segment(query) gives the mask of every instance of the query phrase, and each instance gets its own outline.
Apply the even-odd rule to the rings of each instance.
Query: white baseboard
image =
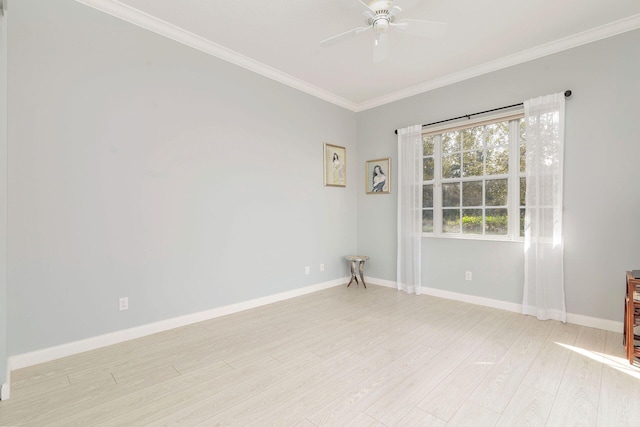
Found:
[[[4,384],[0,384],[0,400],[5,400],[9,399],[10,395],[10,380],[11,374],[10,363],[11,362],[7,361],[6,375],[5,380],[6,381]]]
[[[100,348],[160,332],[207,320],[315,292],[344,284],[348,281],[348,276],[338,279],[268,296],[161,321],[68,343],[23,354],[8,357],[6,383],[0,387],[0,399],[4,400],[9,398],[10,392],[10,371],[20,369],[64,357]],[[508,302],[432,288],[422,287],[422,294],[479,305],[495,308],[518,313],[522,312],[521,304]],[[623,328],[623,323],[576,314],[567,313],[567,321],[571,323],[621,333]],[[370,277],[365,277],[366,282],[375,285],[397,289],[396,282]]]
[[[514,303],[477,296],[453,292],[434,288],[422,287],[422,294],[468,303],[494,308],[517,313],[522,313],[521,304]]]
[[[68,356],[100,348],[172,329],[261,306],[326,289],[347,283],[348,277],[338,279],[284,292],[209,310],[186,315],[127,329],[64,344],[27,353],[8,357],[8,366],[12,371]]]
[[[397,283],[394,281],[392,281],[381,279],[365,276],[366,283],[370,283],[375,285],[387,287],[395,289],[397,289]]]
[[[578,314],[567,313],[567,322],[583,326],[591,327],[608,331],[620,333],[623,333],[623,322],[609,320],[591,317]]]
[[[495,308],[518,313],[522,313],[522,304],[515,303],[492,299],[470,295],[443,290],[434,288],[422,287],[422,294],[453,300],[479,305]],[[623,331],[623,322],[614,321],[586,316],[578,314],[567,313],[566,318],[569,323],[620,333]],[[370,277],[365,277],[367,283],[397,289],[396,282]]]

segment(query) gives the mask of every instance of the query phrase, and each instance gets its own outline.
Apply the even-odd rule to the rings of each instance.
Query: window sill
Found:
[[[481,241],[503,242],[518,243],[524,243],[524,238],[520,237],[514,239],[507,236],[491,236],[469,235],[442,235],[436,236],[430,233],[422,233],[422,238],[439,239],[464,240]]]

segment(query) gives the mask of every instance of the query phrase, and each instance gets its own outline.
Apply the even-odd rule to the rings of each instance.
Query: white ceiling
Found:
[[[388,59],[381,63],[372,63],[373,32],[369,32],[327,48],[318,47],[321,40],[364,25],[363,6],[355,0],[76,0],[116,16],[354,111],[359,111],[502,68],[634,29],[640,28],[640,0],[395,0],[403,10],[398,17],[448,22],[448,29],[444,36],[437,39],[426,39],[396,32],[390,33],[390,49]]]

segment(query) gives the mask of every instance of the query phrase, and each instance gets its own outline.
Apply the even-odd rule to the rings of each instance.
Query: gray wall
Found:
[[[6,380],[7,348],[7,272],[7,20],[6,16],[0,15],[0,388]]]
[[[67,342],[337,279],[348,274],[342,255],[356,251],[356,233],[356,114],[69,0],[12,2],[9,30],[9,273],[9,354],[14,355]],[[322,176],[323,141],[348,147],[347,188],[323,187]],[[116,303],[121,296],[129,296],[129,311],[118,312]],[[306,265],[311,266],[311,275],[303,273]],[[323,261],[327,271],[318,271]]]
[[[624,271],[640,267],[640,220],[640,185],[637,177],[640,157],[640,129],[636,121],[640,109],[639,56],[640,32],[636,30],[416,96],[363,112],[358,115],[359,177],[364,188],[364,160],[391,156],[395,165],[397,142],[393,130],[413,124],[430,122],[520,102],[526,99],[572,89],[574,94],[566,104],[565,177],[565,279],[567,312],[616,321],[623,320]],[[428,287],[521,304],[523,280],[523,243],[423,238],[423,284]],[[358,250],[371,256],[367,274],[373,277],[395,281],[396,215],[396,186],[393,194],[386,196],[367,196],[362,191],[358,193]],[[473,282],[464,281],[465,270],[473,271]]]

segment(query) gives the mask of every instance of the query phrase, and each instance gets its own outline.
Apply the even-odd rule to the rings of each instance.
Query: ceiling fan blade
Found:
[[[396,16],[396,15],[402,11],[402,9],[398,6],[393,6],[389,12],[389,15],[392,17]]]
[[[362,13],[362,14],[365,18],[365,22],[369,20],[373,20],[374,19],[374,15],[371,10],[367,10]]]
[[[388,35],[389,34],[385,33],[378,34],[374,43],[373,52],[373,63],[379,63],[383,61],[387,58],[388,54],[389,42]]]
[[[372,9],[368,6],[370,5],[366,4],[363,0],[358,0],[365,8],[371,11]]]
[[[320,42],[320,47],[327,47],[332,45],[349,39],[354,37],[359,34],[371,28],[371,26],[367,27],[359,27],[345,32],[329,38],[324,40]]]
[[[394,28],[405,33],[422,37],[429,37],[433,38],[440,37],[444,34],[447,28],[447,24],[442,22],[428,21],[409,19],[403,19],[396,23],[389,24]]]

